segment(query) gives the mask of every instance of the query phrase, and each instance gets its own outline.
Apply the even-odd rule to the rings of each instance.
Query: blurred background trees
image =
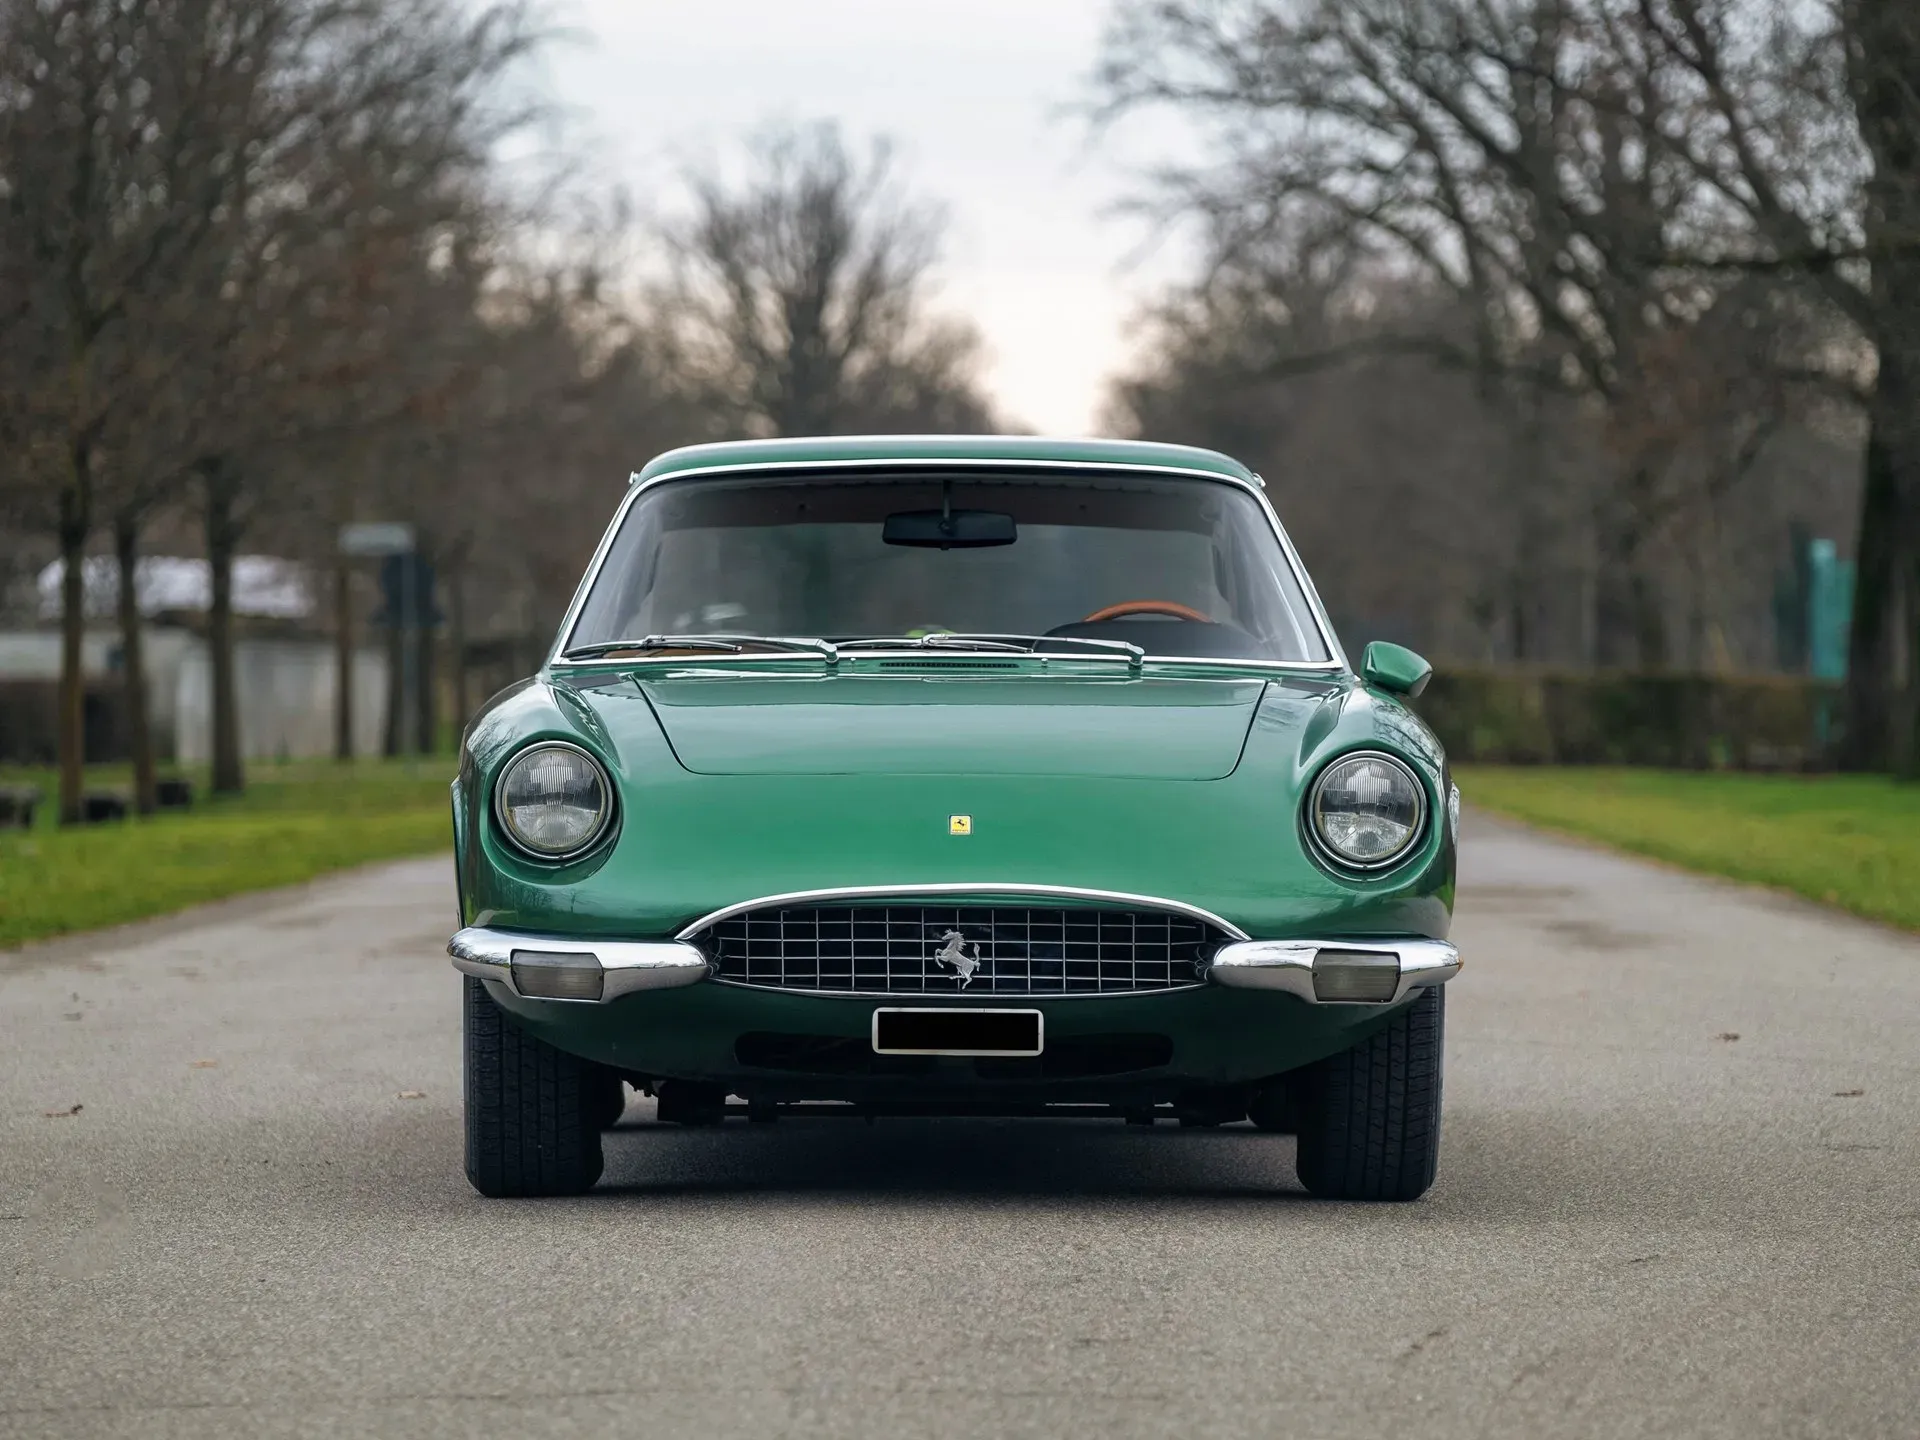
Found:
[[[1204,274],[1148,317],[1145,363],[1114,387],[1113,422],[1124,429],[1233,447],[1264,466],[1340,618],[1450,655],[1655,670],[1761,668],[1774,662],[1768,591],[1793,529],[1858,537],[1859,574],[1846,728],[1853,763],[1919,765],[1920,684],[1907,657],[1920,652],[1920,459],[1909,346],[1916,308],[1920,8],[1895,0],[1789,5],[1757,0],[1122,0],[1097,77],[1106,114],[1171,109],[1196,127],[1205,159],[1160,175],[1148,201],[1164,218],[1198,225]],[[1392,556],[1394,584],[1364,559]]]
[[[734,180],[712,169],[689,175],[694,214],[665,231],[674,263],[673,281],[660,297],[660,312],[674,333],[700,400],[736,433],[779,436],[871,432],[982,432],[996,428],[991,405],[977,379],[981,341],[968,322],[930,313],[929,288],[944,222],[940,210],[903,195],[887,146],[879,142],[863,161],[850,153],[836,126],[823,124],[764,132],[749,145],[745,174]]]
[[[1141,206],[1194,242],[1195,268],[1142,315],[1132,363],[1112,383],[1106,429],[1227,449],[1261,469],[1348,638],[1396,637],[1451,663],[1661,672],[1807,671],[1808,537],[1827,537],[1858,563],[1842,734],[1849,764],[1920,768],[1920,6],[1886,0],[1118,0],[1093,85],[1103,114],[1174,116],[1200,138],[1194,162],[1152,176]],[[885,142],[850,141],[832,122],[765,127],[684,177],[685,204],[635,213],[573,171],[511,150],[539,114],[521,74],[545,33],[523,0],[0,0],[0,595],[60,560],[62,813],[79,814],[86,735],[87,562],[113,562],[117,682],[140,809],[156,802],[137,574],[150,552],[206,560],[212,778],[219,789],[243,785],[234,573],[244,549],[301,565],[337,651],[335,752],[353,753],[355,647],[384,636],[391,673],[419,676],[415,710],[389,706],[388,750],[430,747],[497,682],[532,669],[629,470],[669,445],[731,436],[1000,429],[978,331],[936,293],[945,216],[910,188]],[[369,520],[410,525],[414,558],[379,570],[338,553],[340,527]],[[423,585],[425,624],[406,633],[394,597]]]
[[[362,519],[411,524],[417,549],[401,580],[435,577],[416,634],[383,616],[396,672],[422,670],[413,714],[389,706],[388,749],[433,748],[441,689],[464,719],[474,621],[516,637],[500,668],[522,674],[538,662],[532,639],[557,618],[629,469],[668,444],[740,433],[990,427],[973,330],[927,304],[942,219],[905,195],[881,148],[859,163],[830,126],[766,133],[742,176],[694,175],[695,213],[683,223],[642,226],[555,171],[508,179],[501,148],[535,113],[519,97],[515,68],[542,38],[535,14],[513,0],[0,0],[0,529],[9,566],[50,554],[61,561],[60,814],[82,814],[87,559],[111,555],[118,578],[116,658],[137,809],[157,802],[137,578],[150,540],[206,557],[212,785],[219,792],[243,787],[233,574],[244,544],[291,557],[329,588],[338,652],[336,752],[353,751],[352,654],[367,617],[366,577],[334,553],[340,526]],[[435,684],[435,648],[450,661]],[[422,641],[442,621],[443,646]]]

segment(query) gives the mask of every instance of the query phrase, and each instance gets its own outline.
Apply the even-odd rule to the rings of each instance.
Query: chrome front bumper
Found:
[[[682,941],[642,942],[538,936],[473,927],[458,932],[447,946],[456,970],[501,985],[517,996],[561,1003],[603,1003],[639,991],[687,986],[710,978],[709,959],[694,945]],[[1446,983],[1462,966],[1456,948],[1447,942],[1422,939],[1379,941],[1289,939],[1234,941],[1218,950],[1202,971],[1203,980],[1228,987],[1282,991],[1310,1004],[1392,1004],[1420,988]],[[529,994],[516,977],[539,980],[535,972],[589,971],[598,966],[598,995]],[[1342,998],[1341,984],[1364,972],[1375,985],[1366,999]],[[1034,995],[1031,999],[1103,997]]]
[[[686,986],[708,978],[711,969],[704,953],[684,942],[639,942],[538,936],[473,927],[458,931],[447,947],[456,969],[481,979],[497,982],[517,996],[552,1000],[556,1003],[602,1003],[639,991]],[[570,964],[589,968],[597,964],[600,974],[599,996],[567,997],[528,994],[516,978],[516,964],[524,977],[530,968],[563,969]]]
[[[1390,1004],[1403,999],[1413,990],[1445,983],[1462,967],[1457,948],[1447,942],[1427,939],[1379,941],[1285,939],[1233,941],[1216,952],[1206,970],[1206,978],[1214,983],[1239,988],[1283,991],[1313,1004]],[[1389,969],[1394,976],[1391,993],[1363,1000],[1337,998],[1336,968],[1349,977],[1359,970],[1378,970],[1381,989],[1385,987]]]

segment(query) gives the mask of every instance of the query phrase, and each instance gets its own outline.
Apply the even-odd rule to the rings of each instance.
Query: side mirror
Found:
[[[1433,674],[1432,666],[1421,656],[1408,648],[1387,642],[1377,641],[1368,644],[1363,653],[1360,675],[1367,684],[1379,689],[1411,698],[1417,697],[1426,687]]]

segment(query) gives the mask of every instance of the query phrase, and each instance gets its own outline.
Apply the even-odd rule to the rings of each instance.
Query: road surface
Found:
[[[453,912],[445,861],[406,862],[126,931],[0,956],[0,1436],[539,1435],[730,1436],[1420,1436],[1915,1437],[1920,1427],[1920,941],[1776,898],[1471,821],[1455,933],[1469,964],[1450,992],[1448,1102],[1440,1181],[1426,1202],[1399,1208],[1316,1203],[1294,1188],[1288,1138],[1087,1121],[798,1121],[704,1132],[658,1127],[640,1100],[608,1143],[607,1178],[591,1197],[565,1202],[483,1202],[461,1176],[457,979],[440,952]]]

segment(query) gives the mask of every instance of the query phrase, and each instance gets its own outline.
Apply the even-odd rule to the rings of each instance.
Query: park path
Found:
[[[440,951],[454,908],[444,859],[390,865],[148,926],[0,957],[0,1436],[542,1435],[749,1436],[1529,1436],[1914,1437],[1920,1428],[1920,941],[1762,893],[1700,880],[1470,817],[1455,936],[1469,963],[1450,991],[1447,1129],[1439,1184],[1423,1204],[1377,1208],[1310,1202],[1292,1184],[1291,1141],[1246,1129],[1140,1131],[1109,1122],[793,1122],[701,1132],[658,1127],[641,1101],[609,1139],[607,1179],[592,1196],[568,1202],[484,1202],[461,1176],[457,980]]]

